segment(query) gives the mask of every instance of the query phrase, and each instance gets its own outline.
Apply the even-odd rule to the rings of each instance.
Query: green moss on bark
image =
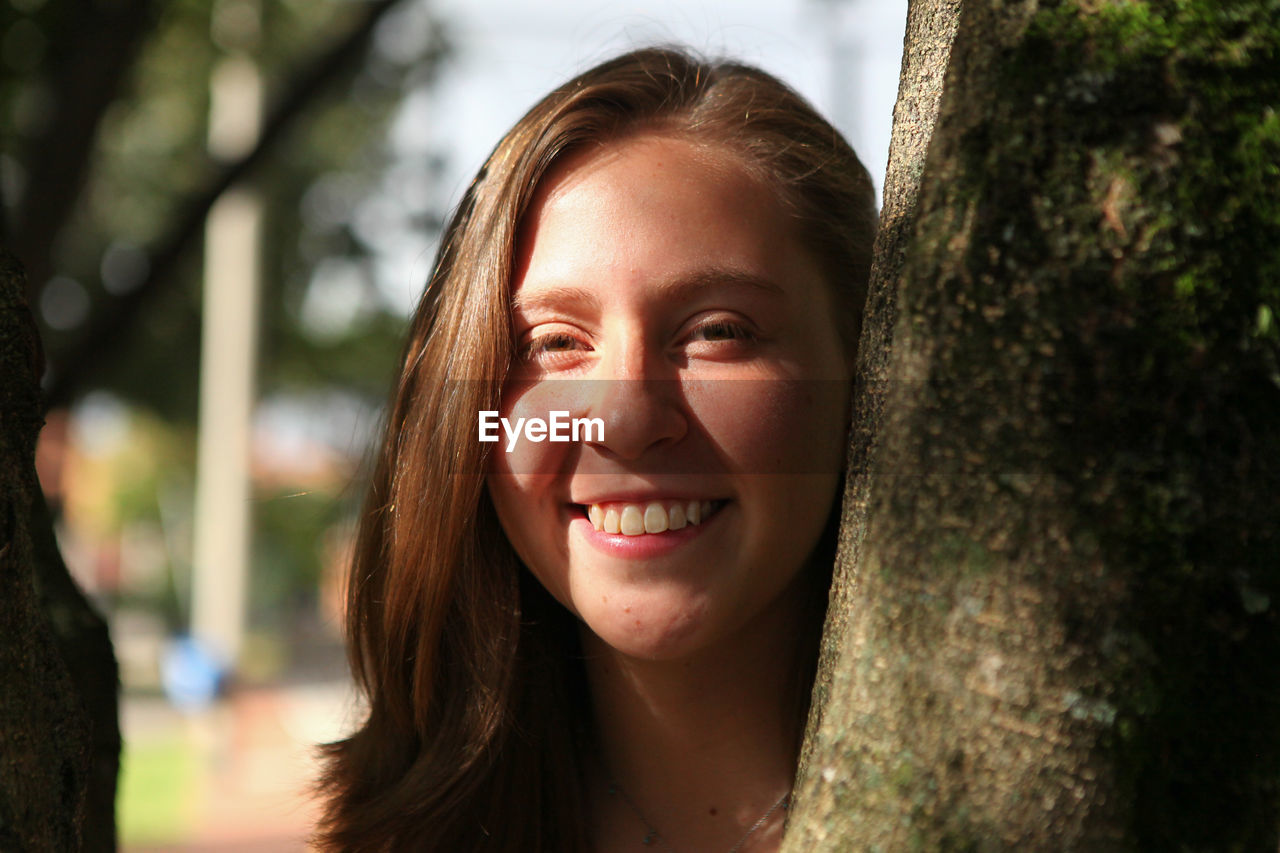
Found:
[[[832,688],[851,710],[827,722],[828,769],[858,828],[827,849],[1012,849],[1275,850],[1280,822],[1280,455],[1280,339],[1274,319],[1280,300],[1280,8],[1275,0],[1042,0],[966,6],[903,284],[881,448],[849,633],[841,645],[850,677]]]
[[[1114,659],[1120,671],[1107,676],[1128,689],[1112,691],[1124,724],[1112,742],[1125,796],[1134,799],[1130,830],[1142,846],[1193,849],[1274,844],[1277,822],[1279,728],[1265,722],[1280,711],[1273,661],[1280,658],[1280,634],[1272,605],[1280,594],[1275,493],[1280,481],[1277,457],[1277,339],[1257,321],[1280,303],[1280,119],[1280,3],[1135,2],[1104,4],[1093,14],[1067,3],[1037,14],[1001,79],[1011,124],[1020,124],[1026,147],[999,146],[1003,168],[1070,224],[1064,265],[1026,265],[1019,277],[1042,282],[1056,313],[1097,320],[1064,328],[1061,392],[1044,394],[1047,417],[1067,426],[1054,437],[1055,467],[1074,488],[1079,522],[1099,532],[1108,560],[1124,567],[1133,609],[1123,627],[1130,650]],[[1014,222],[995,214],[972,244],[990,243]],[[975,191],[990,199],[991,183],[979,175]],[[1051,163],[1038,187],[1033,180],[1046,157]],[[1095,476],[1071,476],[1082,460]]]

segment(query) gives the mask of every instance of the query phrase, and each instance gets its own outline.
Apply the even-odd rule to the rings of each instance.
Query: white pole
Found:
[[[244,633],[246,588],[249,568],[251,484],[250,460],[257,343],[261,203],[251,190],[233,187],[212,207],[206,223],[192,595],[192,634],[228,666],[236,665]],[[262,103],[261,80],[256,66],[247,55],[233,53],[218,63],[211,80],[209,150],[220,159],[236,158],[250,150],[258,138]]]

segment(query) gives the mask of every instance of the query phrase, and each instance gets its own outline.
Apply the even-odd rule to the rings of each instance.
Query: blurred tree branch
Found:
[[[52,365],[46,392],[46,405],[50,408],[66,405],[87,383],[93,371],[111,360],[128,339],[147,305],[165,288],[179,259],[201,235],[207,213],[222,194],[246,176],[271,151],[297,119],[364,49],[377,24],[401,0],[374,0],[367,7],[347,33],[300,71],[264,122],[257,145],[242,158],[225,164],[210,180],[205,190],[190,198],[172,218],[175,225],[148,254],[150,263],[148,273],[135,288],[105,304],[89,321],[67,352],[50,358]]]
[[[30,141],[24,155],[29,191],[22,193],[13,219],[11,248],[25,263],[30,288],[40,287],[53,273],[53,244],[83,188],[91,164],[99,125],[109,106],[119,97],[123,83],[134,66],[145,36],[156,24],[152,0],[123,3],[102,1],[60,5],[51,23],[52,31],[46,41],[56,55],[51,63],[48,102],[54,105],[51,117]]]

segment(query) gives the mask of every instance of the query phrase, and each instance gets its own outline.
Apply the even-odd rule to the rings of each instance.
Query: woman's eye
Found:
[[[564,333],[550,333],[536,337],[524,344],[520,351],[522,360],[529,361],[543,355],[575,350],[580,347],[580,342],[571,335]]]
[[[753,333],[741,324],[726,320],[718,320],[705,323],[694,329],[689,337],[693,340],[714,341],[732,341],[737,340],[746,341],[753,340],[755,337]]]

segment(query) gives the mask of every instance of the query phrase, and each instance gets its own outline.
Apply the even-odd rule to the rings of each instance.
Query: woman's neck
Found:
[[[799,704],[796,700],[797,655],[809,651],[798,648],[799,625],[803,618],[803,590],[791,589],[748,627],[691,657],[669,661],[638,660],[621,655],[584,628],[583,641],[599,753],[598,760],[586,767],[598,850],[646,849],[641,841],[650,830],[660,833],[668,848],[680,851],[729,851],[746,831],[789,791],[795,767]],[[782,809],[750,835],[742,851],[774,851],[781,835]]]

